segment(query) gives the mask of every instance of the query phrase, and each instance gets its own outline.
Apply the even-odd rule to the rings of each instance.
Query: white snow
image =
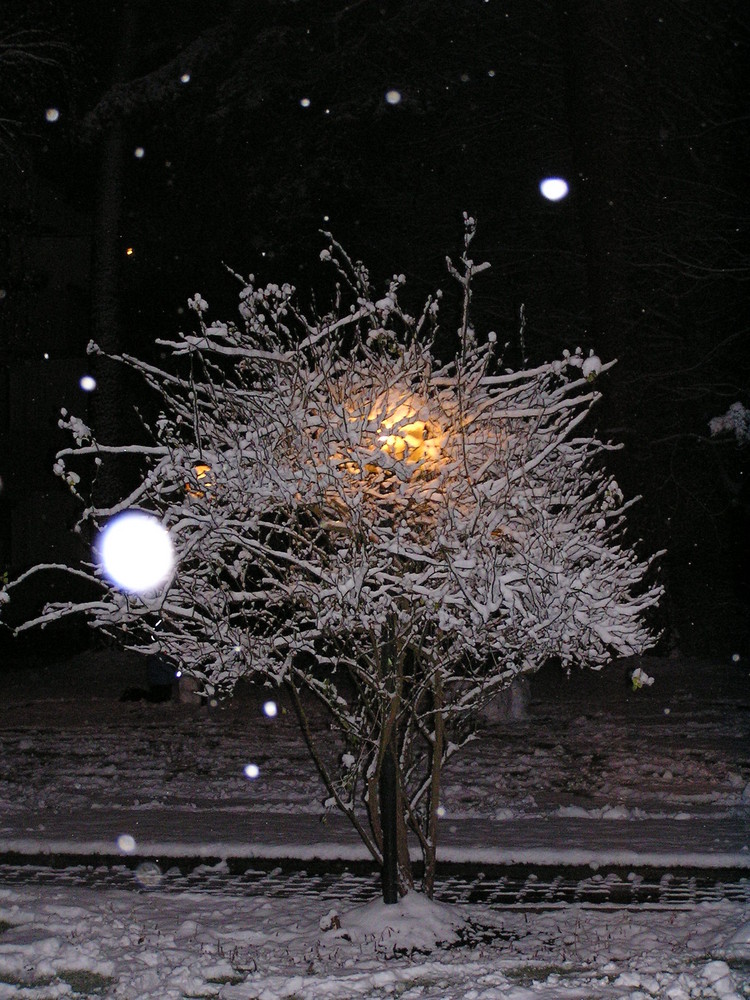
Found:
[[[216,997],[225,1000],[341,1000],[398,997],[407,1000],[646,1000],[736,999],[750,996],[750,912],[728,897],[636,906],[552,903],[544,907],[440,904],[413,893],[396,906],[384,907],[376,891],[368,904],[325,898],[301,881],[293,899],[168,890],[170,867],[179,856],[208,857],[205,878],[228,870],[217,858],[234,857],[363,858],[359,842],[336,813],[324,813],[320,788],[289,707],[279,695],[277,717],[264,715],[267,690],[243,689],[226,709],[117,701],[120,690],[140,681],[140,662],[109,651],[83,655],[57,667],[7,675],[0,712],[0,852],[117,854],[117,838],[140,860],[131,889],[0,881],[0,1000],[45,1000],[78,995],[126,1000]],[[590,883],[607,879],[607,865],[630,865],[634,882],[647,864],[746,869],[750,878],[750,804],[744,794],[750,780],[747,668],[743,666],[638,660],[655,684],[635,691],[629,681],[635,663],[564,680],[546,671],[534,678],[524,718],[495,714],[485,733],[446,768],[439,857],[485,864],[518,860],[531,864],[590,866]],[[463,944],[459,938],[466,921],[486,930]],[[249,782],[242,772],[248,758],[258,761],[259,777]]]

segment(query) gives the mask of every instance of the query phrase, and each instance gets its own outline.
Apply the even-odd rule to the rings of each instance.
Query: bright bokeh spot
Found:
[[[566,197],[569,192],[569,187],[567,183],[563,178],[557,177],[548,177],[541,181],[539,188],[541,193],[547,200],[554,201],[559,201]]]
[[[248,763],[244,769],[244,773],[247,778],[252,780],[256,779],[259,775],[259,767],[253,763]]]
[[[52,107],[45,110],[45,118],[47,122],[58,122],[60,115],[59,109]]]
[[[90,375],[83,375],[79,381],[79,386],[83,391],[90,392],[96,389],[97,384],[95,378]]]
[[[401,92],[395,89],[391,89],[386,92],[385,97],[386,102],[391,105],[395,105],[399,104],[402,98]]]
[[[263,711],[266,716],[270,718],[276,717],[278,713],[278,707],[275,701],[269,700],[264,703],[263,707]]]
[[[155,517],[138,511],[132,511],[120,515],[111,521],[101,534],[98,546],[100,563],[107,577],[116,585],[134,593],[143,593],[155,590],[170,578],[174,562],[174,553],[168,532]]]
[[[127,256],[131,256],[135,253],[133,247],[127,247],[125,252]]]
[[[306,108],[310,107],[311,103],[310,99],[305,97],[301,99],[299,103],[300,103],[301,107]]]
[[[130,854],[136,850],[136,843],[134,837],[129,834],[123,834],[118,837],[116,841],[118,849],[123,853]]]
[[[163,879],[163,874],[158,864],[154,862],[144,862],[135,869],[135,880],[145,889],[156,889],[160,886]]]
[[[740,663],[741,657],[739,653],[736,653],[732,654],[732,662],[736,663]]]
[[[134,151],[134,156],[139,159],[142,159],[145,155],[145,149],[141,146],[137,146]]]
[[[186,72],[180,76],[180,81],[184,84],[188,83],[190,81],[191,77],[190,73]]]

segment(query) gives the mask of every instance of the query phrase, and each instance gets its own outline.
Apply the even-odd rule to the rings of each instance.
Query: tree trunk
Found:
[[[116,117],[108,126],[102,142],[93,241],[91,308],[93,340],[108,354],[122,352],[123,344],[120,303],[120,279],[125,250],[121,239],[125,150],[125,132],[122,120]],[[126,374],[121,366],[104,357],[98,357],[94,366],[97,382],[97,393],[92,402],[94,429],[98,440],[108,444],[119,443],[130,414],[126,384]],[[120,9],[119,41],[112,71],[112,85],[121,84],[130,79],[134,58],[138,16],[137,5],[131,0],[124,0]],[[97,503],[104,505],[112,504],[121,498],[125,489],[122,471],[111,462],[102,464],[97,479]]]
[[[380,822],[382,832],[383,850],[382,884],[383,898],[385,905],[398,903],[399,895],[398,851],[398,787],[397,768],[393,747],[389,745],[386,749],[382,759],[379,786],[379,800]]]
[[[430,761],[430,786],[428,803],[427,832],[426,844],[424,848],[424,860],[425,868],[423,882],[423,890],[429,899],[433,897],[436,869],[438,826],[438,812],[445,738],[443,714],[443,700],[442,677],[439,669],[435,669],[433,682],[434,743],[432,747]]]
[[[604,433],[621,434],[631,415],[625,389],[633,351],[641,349],[628,338],[631,307],[629,292],[630,276],[626,236],[633,201],[629,183],[629,159],[633,138],[631,120],[633,114],[632,73],[632,30],[629,0],[611,0],[606,4],[593,0],[574,0],[560,13],[565,56],[568,117],[575,172],[576,201],[586,259],[590,330],[589,343],[607,356],[619,359],[615,391],[610,388],[605,398],[607,426]]]

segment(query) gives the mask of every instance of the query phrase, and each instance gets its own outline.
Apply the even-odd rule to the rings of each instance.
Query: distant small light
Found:
[[[304,108],[307,108],[311,106],[311,101],[309,98],[305,97],[300,100],[300,106]]]
[[[250,763],[245,766],[244,771],[245,776],[249,779],[252,780],[256,779],[259,775],[259,768],[255,763]]]
[[[330,109],[328,108],[326,108],[324,112],[327,115],[331,114],[330,113]]]
[[[136,843],[134,838],[129,834],[123,834],[118,837],[116,842],[118,848],[122,853],[131,854],[136,850]]]
[[[269,700],[264,703],[263,707],[263,711],[266,716],[270,718],[276,717],[278,713],[278,707],[275,701]]]
[[[7,290],[4,288],[0,288],[0,300],[6,299],[7,295]]]
[[[559,201],[566,197],[569,191],[568,183],[562,178],[558,177],[549,177],[540,182],[539,189],[543,197],[551,201]]]
[[[438,816],[438,817],[443,818],[446,814],[446,810],[444,806],[440,805],[439,805],[436,811]]]
[[[134,250],[132,247],[128,247],[125,252],[127,256],[131,256],[134,254]]]
[[[182,671],[179,669],[178,668],[175,675],[178,679],[182,677]]]
[[[95,378],[90,375],[83,375],[79,381],[79,386],[83,391],[90,392],[96,389],[97,384]]]
[[[50,356],[48,352],[44,352],[43,357],[45,360],[49,360]]]
[[[138,159],[142,159],[145,155],[145,149],[141,146],[137,146],[134,151],[134,156]]]
[[[45,120],[51,123],[59,121],[60,114],[59,109],[52,107],[46,109],[45,114]]]
[[[496,75],[496,74],[495,70],[490,70],[488,71],[488,75],[490,78],[494,78]]]
[[[469,74],[465,73],[461,74],[460,79],[462,83],[466,83],[470,82],[470,78]]]
[[[184,72],[180,77],[180,81],[184,84],[190,82],[191,76],[189,72]]]
[[[733,663],[739,663],[741,659],[741,657],[739,653],[734,653],[731,658]]]
[[[391,105],[396,105],[401,102],[402,96],[400,92],[396,89],[391,89],[386,92],[385,97],[386,102]]]
[[[323,216],[323,221],[327,222],[330,221],[330,216],[326,215]]]

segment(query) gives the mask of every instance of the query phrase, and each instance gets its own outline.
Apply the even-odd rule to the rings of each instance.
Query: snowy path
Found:
[[[348,821],[335,813],[322,818],[308,812],[297,815],[212,809],[196,811],[145,807],[141,809],[81,809],[8,812],[0,820],[0,854],[46,854],[113,855],[123,834],[133,837],[134,847],[126,852],[146,857],[274,858],[368,860],[367,852]],[[607,819],[560,815],[543,818],[512,818],[500,820],[472,817],[470,822],[446,818],[440,833],[440,859],[447,862],[483,865],[522,864],[654,867],[735,868],[750,871],[750,820],[747,816],[640,819]]]

